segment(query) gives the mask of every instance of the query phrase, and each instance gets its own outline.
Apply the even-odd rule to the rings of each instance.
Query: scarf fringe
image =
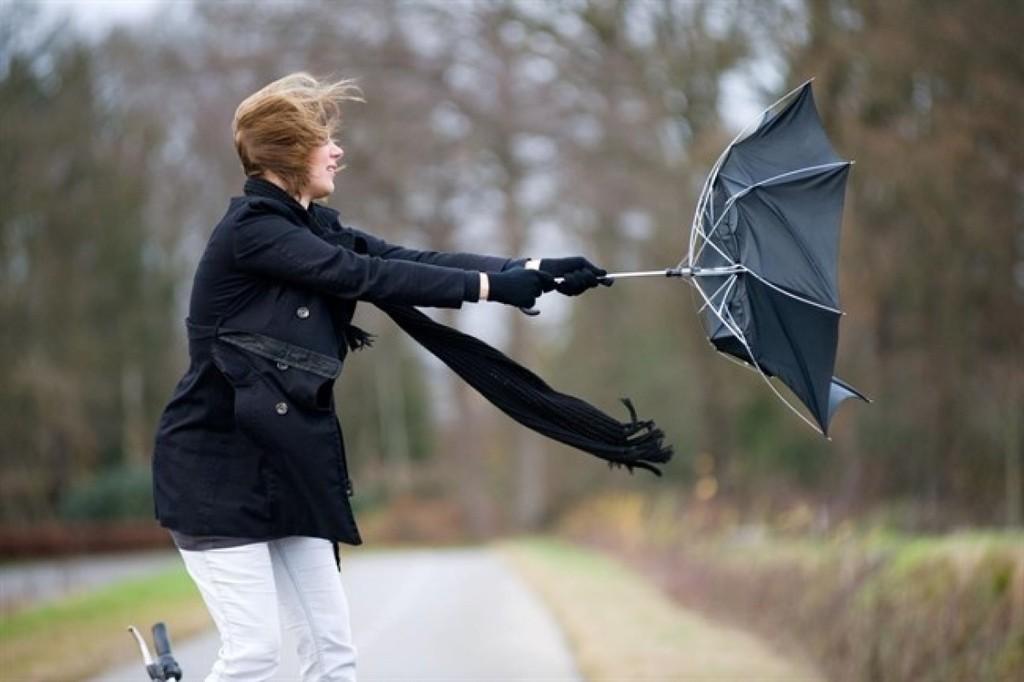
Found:
[[[368,332],[352,324],[348,324],[343,330],[346,344],[351,351],[360,350],[371,346],[377,335]]]

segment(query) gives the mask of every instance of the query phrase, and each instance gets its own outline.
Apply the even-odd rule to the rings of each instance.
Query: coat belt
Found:
[[[265,358],[295,367],[329,379],[337,379],[341,370],[341,360],[264,334],[222,326],[219,322],[213,325],[200,325],[186,317],[186,323],[190,353],[208,349],[213,339],[218,338],[228,343]]]

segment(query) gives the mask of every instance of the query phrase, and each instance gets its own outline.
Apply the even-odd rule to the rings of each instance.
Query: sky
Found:
[[[91,38],[96,38],[111,28],[118,25],[127,25],[147,19],[163,6],[176,0],[28,0],[41,8],[54,18],[70,16],[75,27],[84,35]]]

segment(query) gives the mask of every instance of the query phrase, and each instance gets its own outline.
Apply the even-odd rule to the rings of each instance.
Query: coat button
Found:
[[[276,412],[280,415],[285,415],[288,411],[288,405],[284,402],[278,402],[275,406]]]
[[[276,365],[279,370],[287,370],[289,367],[289,365],[283,362],[278,361]]]
[[[349,480],[350,481],[346,481],[346,492],[348,497],[352,497],[354,493],[353,491],[353,487],[351,481]]]
[[[309,317],[310,313],[309,308],[305,306],[299,306],[296,311],[296,315],[301,319],[305,319]]]

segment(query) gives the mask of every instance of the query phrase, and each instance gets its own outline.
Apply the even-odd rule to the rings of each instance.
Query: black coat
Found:
[[[455,308],[478,297],[478,271],[501,271],[525,261],[472,254],[412,250],[390,244],[370,234],[341,225],[335,210],[312,201],[308,210],[274,184],[259,178],[248,178],[242,196],[231,197],[226,214],[215,227],[197,269],[186,324],[191,362],[162,414],[156,435],[152,467],[155,514],[161,525],[184,533],[263,538],[302,534],[357,545],[362,542],[348,499],[352,494],[340,424],[336,416],[333,387],[348,349],[344,338],[358,299]]]

